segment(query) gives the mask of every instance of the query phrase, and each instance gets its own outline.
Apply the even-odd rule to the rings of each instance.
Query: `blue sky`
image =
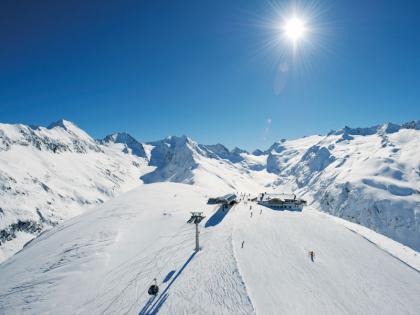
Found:
[[[368,126],[386,121],[401,122],[420,118],[420,21],[417,15],[420,10],[419,1],[362,0],[346,1],[300,1],[295,7],[310,8],[306,10],[309,31],[296,56],[290,57],[291,44],[278,39],[270,24],[280,23],[281,17],[289,14],[292,2],[278,1],[224,0],[202,1],[19,1],[1,2],[0,10],[0,122],[46,125],[60,118],[71,120],[95,137],[102,137],[113,131],[126,131],[142,141],[155,140],[170,135],[188,135],[199,142],[209,144],[220,142],[231,148],[235,145],[249,149],[268,147],[275,140],[325,132],[345,126]]]

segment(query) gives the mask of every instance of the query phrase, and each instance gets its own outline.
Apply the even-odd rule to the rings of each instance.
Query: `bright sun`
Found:
[[[292,17],[285,22],[284,29],[285,35],[294,42],[295,42],[303,37],[305,33],[305,25],[304,21],[296,17]]]

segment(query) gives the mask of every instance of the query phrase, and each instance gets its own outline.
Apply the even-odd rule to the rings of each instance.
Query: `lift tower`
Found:
[[[194,223],[196,226],[196,246],[195,251],[198,252],[199,250],[199,233],[198,224],[206,217],[202,215],[202,212],[191,212],[191,218],[186,222],[189,223]]]

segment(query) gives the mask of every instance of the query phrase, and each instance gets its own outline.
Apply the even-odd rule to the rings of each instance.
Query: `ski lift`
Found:
[[[154,284],[151,285],[148,290],[148,294],[151,295],[156,296],[158,294],[159,290],[159,288],[156,281],[156,277],[154,280]]]

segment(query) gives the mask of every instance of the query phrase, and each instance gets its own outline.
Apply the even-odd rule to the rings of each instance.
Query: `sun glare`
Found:
[[[257,25],[263,29],[265,34],[261,39],[261,44],[257,46],[258,52],[261,52],[270,57],[274,60],[276,69],[273,87],[276,94],[281,94],[286,87],[288,81],[294,78],[313,75],[313,71],[312,67],[314,58],[322,53],[330,53],[330,48],[325,44],[329,32],[330,34],[329,23],[324,16],[328,9],[322,0],[293,0],[289,1],[275,0],[270,0],[269,10],[266,15],[260,17]]]
[[[294,42],[295,42],[302,38],[305,34],[305,25],[304,21],[296,17],[291,17],[293,18],[288,19],[285,24],[284,27],[284,32],[287,38],[288,38]]]

